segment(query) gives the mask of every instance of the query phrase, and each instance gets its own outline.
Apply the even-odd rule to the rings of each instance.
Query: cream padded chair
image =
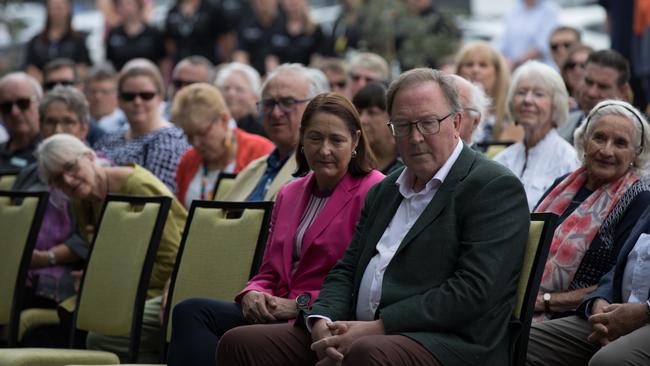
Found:
[[[130,336],[129,361],[134,362],[137,358],[139,343],[139,336],[144,302],[153,264],[171,202],[171,197],[141,197],[109,195],[102,212],[100,222],[89,255],[88,263],[82,279],[74,320],[74,331],[91,331],[110,336]],[[119,364],[119,357],[109,352],[79,350],[23,348],[25,349],[0,349],[0,366],[32,365],[49,366],[76,364]],[[75,334],[71,334],[71,340],[75,340]]]

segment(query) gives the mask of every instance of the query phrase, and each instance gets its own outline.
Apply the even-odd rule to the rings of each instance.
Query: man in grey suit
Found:
[[[296,365],[320,363],[318,365],[503,365],[509,363],[509,324],[514,308],[516,288],[529,226],[529,213],[522,185],[512,173],[464,145],[459,136],[461,104],[451,78],[435,70],[422,68],[407,71],[391,84],[387,94],[387,109],[391,118],[390,126],[406,168],[393,173],[369,191],[355,234],[343,258],[327,275],[318,299],[298,322],[305,326],[276,325],[242,327],[228,333],[221,339],[217,353],[218,365],[255,365],[259,364]]]
[[[569,120],[563,126],[558,129],[558,133],[566,140],[573,145],[573,136],[574,132],[595,105],[604,100],[609,99],[618,99],[627,101],[629,99],[630,87],[629,82],[630,74],[629,63],[623,56],[616,51],[607,49],[607,50],[594,51],[589,56],[586,62],[583,77],[578,86],[578,103],[580,110],[572,112],[569,116]]]
[[[629,235],[620,252],[615,267],[603,277],[595,290],[587,296],[578,309],[578,315],[557,319],[534,325],[531,330],[527,359],[527,365],[564,365],[568,366],[579,365],[601,366],[628,365],[650,365],[650,207],[641,216]]]

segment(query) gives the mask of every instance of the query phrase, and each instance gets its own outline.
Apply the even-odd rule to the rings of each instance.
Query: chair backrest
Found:
[[[261,262],[268,232],[268,228],[273,202],[236,202],[198,201],[192,203],[172,277],[165,314],[165,335],[163,345],[170,340],[171,332],[171,312],[174,306],[183,300],[194,297],[202,297],[232,301],[237,294],[243,289],[247,282],[257,271]]]
[[[171,203],[171,197],[142,197],[109,195],[103,208],[82,280],[75,315],[75,330],[91,331],[108,336],[130,336],[129,359],[131,363],[136,361],[139,347],[140,329],[146,293],[154,261]],[[76,334],[73,330],[73,342]]]
[[[519,320],[521,327],[518,332],[512,339],[512,345],[513,355],[511,364],[516,365],[523,365],[525,360],[529,333],[534,311],[534,307],[546,261],[557,224],[558,216],[551,213],[532,213],[529,231],[521,273],[518,283],[517,292],[517,301],[515,307],[514,316]]]
[[[232,189],[237,174],[231,173],[220,173],[215,184],[214,195],[214,201],[222,200]]]
[[[0,190],[11,190],[18,174],[9,174],[1,173],[0,176]]]
[[[495,157],[495,156],[513,143],[512,141],[489,141],[487,142],[482,142],[476,143],[476,146],[483,151],[485,156],[491,159]]]
[[[22,301],[26,278],[33,252],[46,208],[49,196],[48,192],[18,192],[0,191],[0,250],[0,326],[8,326],[8,336],[7,341],[9,346],[15,346],[18,336],[20,313],[22,306]]]

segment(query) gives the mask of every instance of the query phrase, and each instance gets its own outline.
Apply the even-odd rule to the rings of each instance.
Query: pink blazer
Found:
[[[312,303],[318,295],[325,276],[333,266],[343,255],[352,237],[362,209],[367,191],[376,183],[383,179],[384,175],[375,170],[365,176],[356,178],[346,174],[337,186],[318,216],[304,234],[299,263],[293,276],[291,274],[295,235],[306,205],[308,201],[315,183],[313,173],[286,184],[278,193],[272,215],[269,234],[262,263],[258,274],[252,278],[235,300],[238,303],[246,292],[256,290],[280,297],[292,299],[303,293],[310,293]]]

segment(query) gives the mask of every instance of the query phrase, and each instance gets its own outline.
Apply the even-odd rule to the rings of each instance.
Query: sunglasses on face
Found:
[[[268,114],[272,113],[276,105],[280,108],[281,111],[287,113],[291,112],[295,110],[297,105],[303,103],[310,101],[310,99],[296,99],[292,97],[284,97],[277,100],[269,98],[256,103],[258,108],[261,113]]]
[[[342,89],[346,87],[347,83],[344,79],[343,81],[341,81],[331,82],[330,85],[331,89],[333,89],[333,90],[337,88],[340,89]]]
[[[74,86],[78,83],[74,80],[60,80],[58,81],[49,81],[44,83],[43,86],[44,90],[48,91],[55,88],[55,87],[59,85],[64,86]]]
[[[30,108],[32,101],[36,101],[36,96],[32,96],[28,98],[19,98],[13,101],[0,102],[0,112],[3,114],[7,114],[11,113],[14,103],[20,110],[24,111]]]
[[[363,79],[364,80],[369,83],[378,81],[377,79],[354,73],[352,73],[351,72],[350,77],[354,82],[357,82]]]
[[[582,69],[586,68],[585,67],[585,63],[584,62],[580,62],[570,61],[565,64],[565,69],[572,70],[578,67]]]
[[[144,101],[149,101],[153,99],[157,94],[156,92],[121,92],[120,95],[120,99],[121,99],[128,102],[133,101],[138,97]]]
[[[558,42],[556,43],[551,43],[550,47],[552,51],[556,51],[561,47],[565,49],[566,49],[570,48],[573,44],[573,42]]]

